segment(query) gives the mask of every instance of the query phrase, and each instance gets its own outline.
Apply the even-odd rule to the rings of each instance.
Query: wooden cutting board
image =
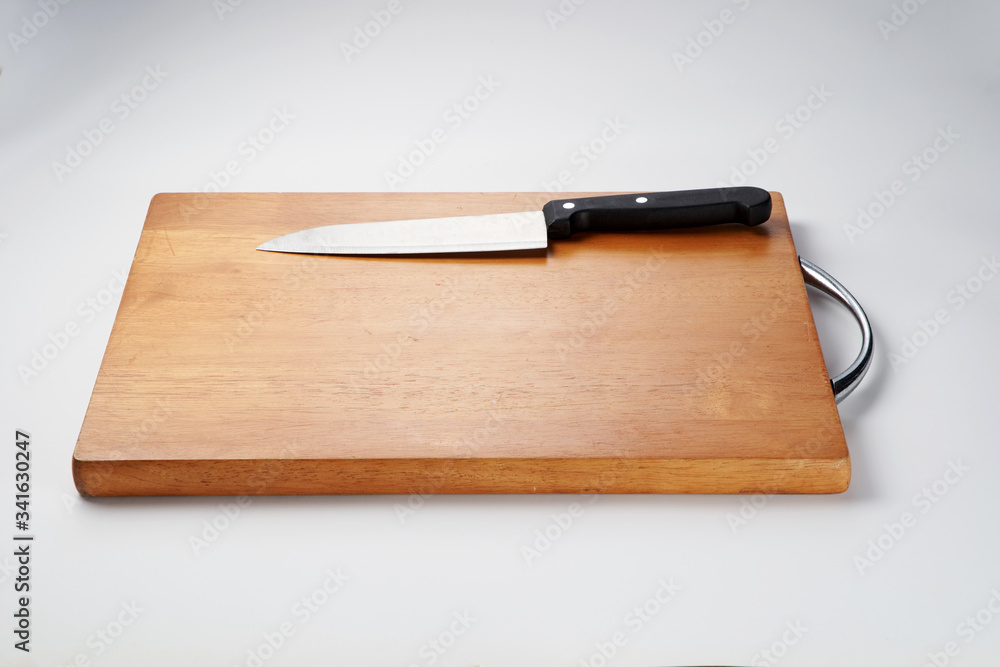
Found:
[[[324,224],[536,210],[551,196],[543,193],[356,194],[159,194],[153,199],[74,455],[73,476],[83,495],[542,493],[834,493],[846,490],[851,475],[848,453],[803,284],[781,196],[775,193],[772,219],[755,229],[736,225],[635,234],[580,234],[542,250],[497,254],[384,257],[312,256],[255,251],[256,245],[282,234]]]

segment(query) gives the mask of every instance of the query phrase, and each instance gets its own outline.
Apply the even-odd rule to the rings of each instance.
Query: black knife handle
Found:
[[[771,199],[768,191],[754,187],[732,187],[668,192],[591,197],[550,201],[544,205],[543,211],[550,239],[566,238],[577,232],[616,232],[691,227],[736,222],[751,226],[765,222],[771,214]]]

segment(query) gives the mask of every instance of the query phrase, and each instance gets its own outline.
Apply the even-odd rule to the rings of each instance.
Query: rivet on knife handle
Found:
[[[550,201],[543,208],[549,239],[566,238],[577,232],[594,231],[612,232],[662,229],[701,226],[736,222],[751,226],[765,222],[771,214],[771,199],[768,191],[755,187],[724,188],[593,197]]]

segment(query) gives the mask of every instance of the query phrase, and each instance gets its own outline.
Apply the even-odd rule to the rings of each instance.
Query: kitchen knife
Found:
[[[753,187],[725,188],[576,198],[550,201],[539,211],[439,218],[330,225],[294,232],[271,240],[259,246],[258,250],[292,253],[327,254],[409,254],[501,251],[546,248],[550,239],[563,239],[580,232],[625,232],[736,223],[752,226],[765,222],[771,213],[771,199],[768,191]]]

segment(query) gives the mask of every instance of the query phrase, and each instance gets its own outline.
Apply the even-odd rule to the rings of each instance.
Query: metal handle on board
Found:
[[[860,326],[862,334],[862,347],[856,358],[845,371],[830,380],[835,399],[838,404],[854,390],[862,380],[870,367],[874,351],[872,330],[866,314],[860,304],[844,286],[829,274],[810,262],[800,257],[798,257],[805,283],[829,295],[848,308]]]

